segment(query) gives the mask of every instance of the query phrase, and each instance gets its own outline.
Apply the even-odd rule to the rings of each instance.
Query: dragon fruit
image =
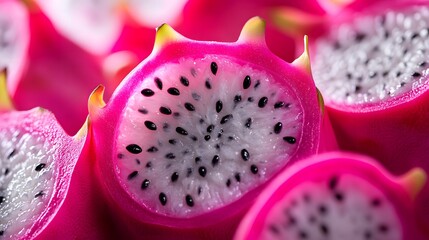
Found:
[[[75,239],[79,238],[106,239],[111,235],[109,221],[104,209],[106,206],[99,196],[92,173],[92,164],[89,160],[89,148],[85,146],[87,129],[86,125],[73,137],[68,136],[60,126],[51,112],[40,107],[25,111],[17,111],[13,109],[11,101],[6,91],[5,76],[5,70],[0,75],[0,219],[0,239]]]
[[[119,226],[130,239],[152,236],[158,239],[175,237],[175,239],[210,238],[231,238],[239,219],[266,183],[282,169],[290,164],[335,144],[322,120],[322,108],[317,91],[309,73],[309,59],[307,51],[291,65],[277,57],[269,51],[264,42],[264,22],[256,16],[246,23],[237,42],[233,43],[207,42],[187,39],[165,24],[158,28],[153,53],[127,76],[116,90],[107,104],[103,102],[102,88],[98,88],[89,99],[90,116],[96,159],[96,173],[110,202],[112,213],[118,221],[115,225]]]
[[[418,166],[429,172],[428,150],[429,146],[429,124],[429,95],[428,72],[429,60],[425,52],[428,51],[427,38],[429,27],[429,1],[378,1],[374,2],[357,0],[334,15],[312,16],[289,9],[274,12],[275,17],[282,26],[290,31],[298,29],[313,36],[312,60],[314,79],[324,98],[327,108],[327,112],[332,122],[340,147],[346,150],[362,152],[379,160],[391,171],[396,174],[401,174],[408,169]],[[426,187],[419,201],[421,219],[429,225],[427,217],[429,213],[429,187]],[[296,18],[305,16],[308,21],[299,22]]]
[[[380,166],[374,159],[365,156],[341,152],[332,152],[311,157],[307,160],[299,162],[280,174],[260,195],[251,209],[243,219],[236,233],[235,239],[289,239],[369,239],[390,240],[423,239],[416,226],[414,211],[414,201],[416,196],[425,183],[426,175],[422,169],[418,168],[413,169],[400,178],[394,177]]]
[[[30,30],[29,29],[28,19],[29,17],[25,7],[21,2],[13,0],[0,1],[0,69],[7,68],[8,69],[8,91],[12,94],[16,91],[19,81],[25,68],[27,51],[28,51]]]

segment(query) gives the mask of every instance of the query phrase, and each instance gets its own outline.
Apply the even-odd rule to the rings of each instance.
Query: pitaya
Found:
[[[113,94],[107,105],[103,103],[101,90],[97,90],[90,98],[90,116],[96,154],[97,175],[111,203],[118,226],[122,225],[123,235],[132,238],[148,237],[184,239],[201,238],[230,238],[239,219],[262,188],[271,178],[288,165],[335,143],[322,126],[322,106],[312,79],[308,74],[310,66],[307,51],[291,65],[283,61],[268,50],[264,41],[264,22],[256,17],[247,22],[237,42],[229,43],[194,41],[181,36],[166,24],[158,28],[154,49],[151,55],[127,76]]]
[[[380,166],[374,159],[365,156],[339,152],[334,152],[315,156],[294,165],[279,175],[260,195],[251,209],[243,219],[236,233],[235,239],[240,240],[267,239],[285,239],[289,240],[306,239],[324,239],[339,240],[346,239],[355,240],[362,239],[395,240],[423,239],[417,228],[414,209],[414,200],[416,195],[425,183],[426,175],[422,169],[417,168],[410,171],[400,178],[394,177]]]
[[[408,169],[419,166],[429,172],[429,137],[429,91],[428,74],[429,58],[427,57],[428,45],[427,37],[429,33],[429,1],[371,1],[357,0],[334,15],[312,16],[289,9],[274,12],[276,19],[286,24],[281,26],[290,29],[297,29],[313,37],[312,59],[314,78],[324,97],[328,113],[341,148],[352,151],[358,151],[372,156],[379,160],[391,171],[397,174],[401,174]],[[429,187],[426,187],[420,201],[420,216],[429,226],[428,215]],[[308,21],[299,22],[296,17],[305,15]]]
[[[16,90],[18,84],[26,65],[26,59],[29,43],[29,37],[30,33],[28,19],[29,18],[28,13],[24,5],[20,1],[10,0],[0,1],[0,69],[7,68],[8,70],[8,90],[12,95]]]
[[[53,114],[47,110],[40,108],[36,108],[26,111],[16,111],[12,109],[12,104],[6,92],[5,77],[5,70],[0,75],[0,220],[0,239],[106,239],[113,235],[110,231],[109,218],[104,210],[106,206],[101,198],[93,176],[93,166],[89,156],[89,145],[85,146],[87,129],[86,125],[73,137],[68,136],[57,122]]]

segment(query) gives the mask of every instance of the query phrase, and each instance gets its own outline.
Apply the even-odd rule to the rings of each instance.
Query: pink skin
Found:
[[[376,103],[345,105],[339,105],[331,102],[325,97],[326,110],[331,122],[340,147],[345,150],[359,152],[370,155],[377,159],[390,171],[396,174],[401,174],[414,167],[422,167],[425,171],[429,171],[428,151],[429,145],[428,137],[429,133],[429,83],[423,85],[398,97]],[[385,9],[385,4],[397,9],[412,5],[425,5],[429,4],[427,0],[403,1],[379,1],[375,2],[363,0],[359,0],[348,5],[334,15],[326,15],[306,26],[298,32],[305,31],[310,37],[310,41],[317,42],[317,37],[322,35],[330,27],[334,27],[339,22],[347,22],[353,19],[352,14],[359,14],[359,12],[376,13]],[[427,218],[429,214],[429,206],[425,203],[429,202],[429,186],[427,185],[417,201],[419,218],[428,230],[429,222]],[[318,54],[313,50],[311,54]]]
[[[424,182],[425,178],[424,173],[418,170],[419,174],[414,174],[413,180],[402,178],[394,177],[377,163],[374,159],[362,155],[340,152],[325,153],[327,154],[316,155],[309,158],[296,164],[279,174],[277,178],[273,180],[271,184],[264,189],[250,210],[243,219],[235,235],[235,239],[259,239],[258,237],[262,231],[263,224],[272,206],[284,197],[291,190],[300,183],[312,181],[312,179],[318,179],[329,178],[334,174],[338,176],[345,174],[357,176],[368,181],[383,192],[388,199],[393,205],[396,211],[400,216],[404,234],[402,239],[423,239],[416,228],[414,212],[414,196]]]
[[[49,144],[61,144],[53,157],[58,167],[54,191],[48,205],[31,226],[28,226],[27,234],[19,239],[107,239],[113,236],[109,229],[112,229],[107,221],[106,208],[97,190],[93,175],[93,164],[89,160],[89,145],[84,145],[87,141],[85,129],[74,137],[69,137],[59,125],[53,114],[46,110],[38,108],[26,111],[18,111],[2,109],[0,116],[0,128],[9,128],[14,125],[20,128],[28,128],[35,132],[49,137]]]
[[[173,40],[160,44],[156,43],[152,54],[127,76],[114,93],[105,107],[102,98],[102,88],[97,89],[90,99],[90,118],[93,123],[92,128],[95,147],[97,168],[96,173],[103,186],[105,193],[113,206],[110,210],[114,211],[115,219],[124,219],[116,223],[122,230],[127,229],[123,234],[130,238],[140,238],[144,236],[154,236],[158,239],[171,238],[172,235],[177,239],[218,239],[231,238],[238,221],[265,185],[260,186],[248,193],[240,200],[216,210],[192,218],[182,219],[158,215],[136,202],[122,185],[116,171],[115,160],[116,133],[121,113],[135,88],[139,86],[139,82],[154,71],[159,66],[167,62],[173,62],[184,56],[202,57],[206,54],[213,54],[229,56],[247,61],[252,64],[268,67],[272,71],[295,80],[291,88],[302,96],[301,103],[307,109],[302,137],[303,141],[289,161],[293,162],[317,152],[321,147],[321,124],[322,118],[313,81],[306,74],[283,61],[268,50],[263,39],[252,41],[241,39],[234,43],[203,42],[186,39],[181,40]],[[162,36],[158,36],[162,42]],[[265,64],[269,62],[269,67]]]
[[[22,77],[17,85],[16,91],[12,95],[16,108],[20,110],[24,110],[39,106],[48,109],[53,112],[64,129],[70,134],[76,132],[86,119],[87,113],[86,107],[87,98],[95,87],[101,83],[107,83],[98,60],[74,44],[57,33],[47,18],[40,12],[33,9],[30,13],[30,36],[31,34],[30,46],[26,58],[28,63]],[[108,92],[111,92],[110,88],[108,83]]]

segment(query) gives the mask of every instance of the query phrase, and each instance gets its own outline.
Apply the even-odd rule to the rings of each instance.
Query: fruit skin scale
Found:
[[[109,218],[106,213],[106,206],[97,187],[93,172],[93,162],[91,162],[88,130],[88,122],[84,124],[80,131],[73,137],[67,135],[55,118],[54,114],[43,108],[35,108],[24,111],[17,111],[13,108],[13,104],[6,90],[6,71],[1,71],[0,76],[0,128],[9,128],[13,126],[31,134],[34,132],[46,137],[48,142],[55,151],[53,159],[56,166],[56,171],[54,189],[45,209],[28,228],[25,233],[20,239],[108,239],[115,235],[111,230]]]
[[[129,195],[123,182],[118,178],[117,169],[112,160],[116,143],[117,126],[122,112],[130,96],[141,80],[148,76],[158,67],[167,62],[175,62],[180,58],[184,56],[196,58],[211,54],[219,56],[229,56],[242,62],[247,62],[252,65],[260,66],[274,76],[284,79],[300,79],[291,84],[294,92],[298,93],[306,93],[299,103],[306,108],[302,139],[309,139],[303,141],[296,151],[298,154],[292,157],[291,163],[299,159],[317,152],[319,148],[322,112],[318,103],[317,92],[313,82],[306,72],[305,66],[300,70],[284,62],[269,51],[265,44],[264,37],[263,22],[258,18],[252,18],[245,26],[238,41],[234,43],[202,42],[187,39],[177,33],[166,24],[158,28],[154,49],[150,56],[140,64],[123,80],[106,105],[102,98],[103,87],[98,88],[89,99],[90,118],[93,123],[91,129],[95,146],[97,167],[96,172],[98,178],[102,184],[107,197],[116,210],[115,215],[118,219],[128,219],[123,226],[130,238],[137,238],[143,236],[156,236],[160,238],[171,238],[172,234],[176,233],[175,237],[186,239],[197,238],[209,238],[230,237],[240,218],[253,200],[259,193],[263,186],[253,190],[237,201],[224,207],[202,215],[185,219],[157,215],[139,204]],[[325,145],[336,145],[329,142],[324,142]],[[263,67],[269,65],[269,69]],[[121,224],[119,220],[117,224]]]
[[[425,239],[416,227],[415,210],[414,200],[426,182],[426,174],[421,168],[416,168],[399,177],[394,177],[386,170],[374,159],[364,155],[346,152],[331,152],[318,155],[315,155],[297,163],[284,171],[275,178],[264,190],[260,195],[250,210],[242,220],[234,238],[235,240],[248,239],[248,240],[257,239],[264,226],[264,221],[273,205],[283,199],[284,196],[296,186],[304,182],[312,181],[316,179],[324,179],[332,175],[350,174],[363,179],[372,184],[383,192],[388,200],[392,202],[396,213],[399,215],[403,230],[404,235],[402,239],[406,240],[410,239],[417,240],[421,240]]]

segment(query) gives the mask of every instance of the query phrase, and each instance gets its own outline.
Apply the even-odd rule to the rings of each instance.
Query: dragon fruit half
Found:
[[[60,126],[51,112],[41,108],[36,108],[26,111],[18,111],[14,110],[6,89],[5,70],[0,75],[0,219],[0,239],[74,239],[78,238],[103,239],[113,236],[104,210],[105,206],[97,190],[92,172],[93,165],[89,160],[89,148],[85,146],[87,129],[86,125],[73,137],[68,136]]]
[[[338,152],[316,155],[300,162],[281,173],[261,194],[251,209],[243,219],[234,238],[238,240],[269,239],[285,239],[289,240],[308,239],[328,239],[335,240],[348,239],[352,240],[365,239],[394,240],[423,239],[418,230],[414,213],[414,200],[416,195],[425,183],[426,176],[423,170],[418,168],[412,170],[400,178],[393,177],[371,158],[360,155]]]
[[[264,22],[256,16],[246,23],[237,42],[233,43],[206,42],[187,39],[165,24],[158,28],[154,49],[151,55],[123,80],[106,105],[102,98],[103,87],[98,88],[91,97],[89,104],[97,167],[96,174],[104,189],[123,234],[131,238],[152,237],[159,239],[175,237],[175,239],[210,238],[231,238],[239,219],[265,184],[282,169],[292,163],[326,148],[336,146],[325,125],[319,96],[309,73],[309,59],[307,51],[291,65],[272,54],[264,43]]]
[[[429,44],[427,37],[429,33],[429,1],[424,0],[408,1],[374,1],[356,0],[334,15],[313,16],[290,9],[284,9],[274,14],[279,23],[284,22],[283,27],[291,31],[304,32],[313,37],[312,59],[313,73],[316,84],[324,96],[328,114],[332,122],[340,147],[347,150],[361,152],[372,156],[379,160],[391,171],[399,175],[414,167],[419,166],[429,172],[429,124],[429,88],[428,75],[429,59],[426,54]],[[421,217],[429,226],[428,215],[429,187],[427,186],[419,201]],[[307,21],[300,22],[296,19],[306,16]]]

